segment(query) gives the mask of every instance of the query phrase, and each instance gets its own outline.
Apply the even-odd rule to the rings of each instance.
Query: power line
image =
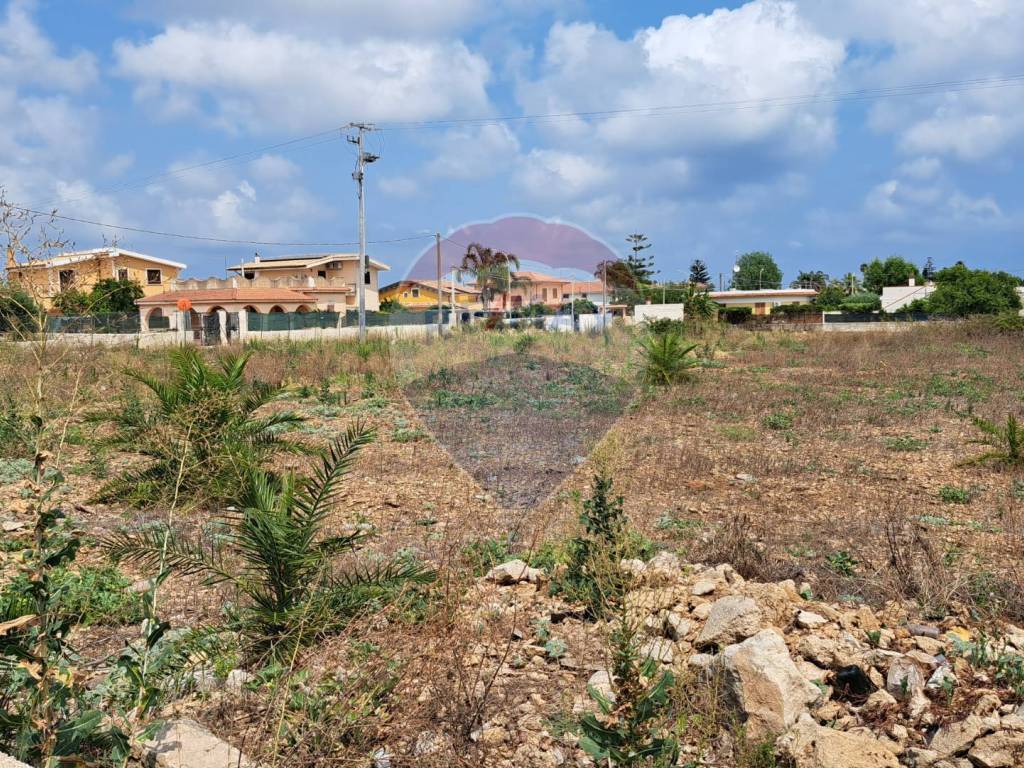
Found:
[[[685,113],[699,114],[718,111],[736,111],[761,107],[784,107],[809,105],[819,103],[839,103],[949,92],[961,92],[1024,85],[1024,74],[966,80],[920,83],[874,89],[864,89],[833,94],[821,93],[726,101],[698,102],[673,105],[662,105],[587,111],[578,111],[425,121],[396,121],[379,123],[380,129],[396,131],[454,127],[463,125],[480,126],[505,123],[532,124],[568,119],[612,117],[622,115],[654,116]]]
[[[360,245],[358,241],[350,242],[285,242],[232,239],[161,231],[102,222],[35,210],[30,208],[9,204],[10,208],[27,213],[67,221],[122,231],[172,238],[229,244],[293,247],[339,247]],[[412,241],[433,237],[433,235],[420,234],[398,238],[366,241],[370,244],[383,244]]]

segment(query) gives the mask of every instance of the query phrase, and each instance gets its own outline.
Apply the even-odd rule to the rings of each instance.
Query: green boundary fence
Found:
[[[137,312],[125,313],[102,314],[83,316],[47,316],[46,327],[48,333],[57,334],[73,334],[77,333],[94,334],[126,334],[139,333],[141,329],[139,314]]]

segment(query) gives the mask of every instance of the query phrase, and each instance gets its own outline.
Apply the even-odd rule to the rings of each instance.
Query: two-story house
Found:
[[[64,253],[46,259],[18,262],[10,249],[7,255],[6,271],[8,280],[19,285],[46,309],[50,309],[56,296],[62,292],[72,290],[87,292],[101,279],[129,280],[138,283],[147,297],[164,292],[185,268],[185,264],[115,247],[108,247]]]
[[[273,258],[262,258],[257,254],[254,259],[228,268],[242,277],[239,287],[283,288],[300,291],[313,297],[318,309],[343,311],[357,306],[357,281],[361,279],[364,286],[365,308],[371,311],[379,310],[379,272],[391,269],[386,264],[367,257],[367,268],[360,279],[357,253],[329,253]]]

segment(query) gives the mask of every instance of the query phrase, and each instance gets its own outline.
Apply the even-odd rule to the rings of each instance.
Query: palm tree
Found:
[[[973,424],[982,432],[983,437],[968,442],[986,446],[991,449],[961,463],[965,465],[995,463],[1011,467],[1024,468],[1024,427],[1013,413],[1007,415],[1005,427],[980,417],[973,416]]]
[[[860,279],[856,274],[851,272],[846,274],[841,281],[844,292],[848,295],[852,295],[861,291],[862,289],[862,283]],[[862,272],[865,267],[865,265],[862,265]]]
[[[512,271],[512,265],[516,269],[520,269],[520,261],[514,254],[497,251],[477,243],[470,243],[460,264],[460,270],[472,274],[477,287],[480,292],[483,309],[487,309],[491,299],[496,295],[506,293],[515,282]]]
[[[374,439],[374,431],[359,424],[350,426],[325,454],[311,476],[298,477],[292,472],[280,478],[260,469],[251,469],[237,509],[223,516],[219,547],[215,547],[162,530],[129,531],[111,535],[102,544],[112,558],[158,568],[161,564],[184,575],[203,575],[207,585],[229,583],[243,599],[235,619],[239,631],[249,639],[250,654],[280,654],[338,629],[363,607],[393,596],[408,583],[427,584],[436,577],[432,570],[415,561],[403,557],[337,571],[333,567],[336,556],[356,550],[368,534],[362,530],[336,536],[323,536],[324,525],[357,453]]]
[[[683,338],[677,332],[669,331],[661,333],[651,333],[641,339],[640,344],[643,359],[641,371],[641,380],[644,385],[669,386],[690,377],[690,370],[701,364],[694,354],[697,344],[686,344]]]
[[[91,415],[91,420],[112,424],[115,431],[106,444],[150,459],[147,463],[102,486],[97,497],[100,501],[127,500],[141,505],[154,504],[175,491],[180,498],[202,501],[219,498],[231,504],[248,467],[257,466],[279,451],[312,453],[309,447],[284,439],[284,432],[305,420],[300,414],[286,410],[257,415],[263,407],[280,398],[284,388],[257,381],[248,382],[244,374],[252,352],[224,356],[212,367],[192,346],[172,350],[170,376],[158,376],[127,369],[124,374],[142,384],[153,398],[145,402],[132,391],[125,392],[117,408]]]

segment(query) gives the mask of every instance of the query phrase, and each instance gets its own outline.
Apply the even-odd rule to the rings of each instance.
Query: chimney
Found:
[[[17,267],[17,262],[15,258],[15,254],[14,249],[12,245],[8,245],[6,253],[6,267],[9,269]]]
[[[915,287],[916,285],[916,280],[914,277],[910,277],[908,283],[909,287]]]
[[[258,252],[257,251],[254,255],[253,263],[258,264],[260,263],[260,256]]]

